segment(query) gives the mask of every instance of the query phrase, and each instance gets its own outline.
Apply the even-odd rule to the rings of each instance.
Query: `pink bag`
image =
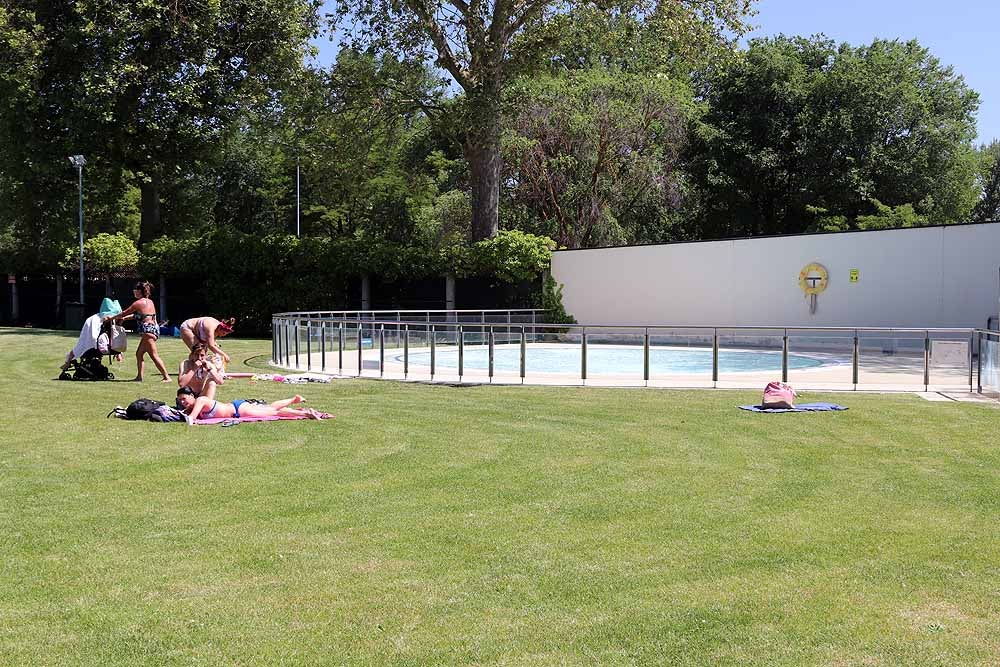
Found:
[[[795,391],[790,385],[780,382],[769,382],[764,390],[762,404],[763,407],[779,408],[794,408],[794,399],[798,396]]]

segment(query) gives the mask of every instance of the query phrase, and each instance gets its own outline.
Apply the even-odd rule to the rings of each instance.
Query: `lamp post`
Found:
[[[77,168],[78,173],[79,193],[79,301],[82,305],[84,301],[84,249],[83,226],[83,206],[82,171],[86,161],[83,155],[73,155],[68,158],[72,165]]]
[[[300,237],[300,158],[297,151],[296,160],[296,236]]]

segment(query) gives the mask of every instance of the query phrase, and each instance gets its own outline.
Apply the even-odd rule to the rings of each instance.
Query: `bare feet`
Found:
[[[300,395],[295,395],[292,400],[292,404],[295,404],[305,402],[306,399]]]
[[[169,383],[173,381],[171,379],[168,375],[161,380],[162,383]]]
[[[310,408],[306,408],[305,413],[308,418],[318,420],[323,418],[320,413],[319,413],[314,409]]]

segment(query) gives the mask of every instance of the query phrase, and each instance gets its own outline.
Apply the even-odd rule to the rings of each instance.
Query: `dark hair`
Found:
[[[147,281],[140,281],[135,284],[133,289],[142,293],[143,297],[149,298],[152,292],[153,287],[151,283]]]
[[[189,386],[180,387],[177,391],[177,396],[184,395],[190,395],[194,397],[195,393]]]
[[[193,345],[190,351],[190,354],[200,353],[202,351],[206,350],[207,346],[200,342]]]

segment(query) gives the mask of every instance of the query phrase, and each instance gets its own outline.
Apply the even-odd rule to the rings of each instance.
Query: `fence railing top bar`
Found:
[[[466,309],[456,310],[434,309],[411,309],[407,310],[385,309],[374,310],[310,311],[298,311],[274,313],[273,318],[298,318],[315,316],[326,317],[333,317],[341,315],[356,317],[362,315],[367,318],[369,315],[388,314],[410,315],[415,314],[427,315],[456,314],[511,313],[538,313],[545,312],[545,309],[532,309]]]
[[[623,330],[637,333],[680,330],[721,332],[742,331],[772,332],[776,335],[786,332],[822,333],[826,332],[851,333],[942,334],[977,334],[1000,336],[1000,331],[976,328],[946,327],[924,327],[920,328],[902,327],[826,326],[750,325],[716,325],[598,324],[501,321],[486,322],[450,320],[446,321],[437,320],[429,322],[424,319],[406,319],[401,316],[416,313],[456,313],[520,313],[545,312],[539,309],[505,310],[422,311],[361,311],[366,313],[399,312],[400,318],[380,318],[336,317],[338,313],[356,313],[360,311],[332,311],[332,314],[315,316],[311,313],[276,313],[271,317],[278,319],[355,323],[362,322],[367,325],[424,325],[433,324],[439,326],[484,326],[544,329],[564,329]],[[315,311],[319,313],[331,313],[331,311]]]

